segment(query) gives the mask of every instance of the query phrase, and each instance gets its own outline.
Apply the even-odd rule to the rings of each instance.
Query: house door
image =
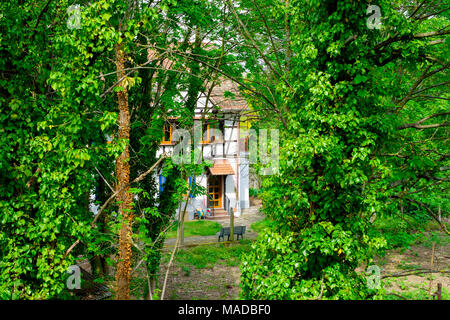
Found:
[[[208,201],[208,207],[213,208],[222,208],[222,176],[210,176],[208,186],[208,192],[209,196]]]

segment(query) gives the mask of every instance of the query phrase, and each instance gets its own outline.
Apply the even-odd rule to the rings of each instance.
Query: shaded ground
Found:
[[[430,279],[431,281],[431,293],[436,292],[438,283],[441,283],[443,292],[448,300],[450,285],[450,245],[447,237],[447,241],[435,246],[433,262],[431,266],[431,259],[433,250],[430,241],[423,244],[414,246],[409,249],[400,249],[392,250],[383,258],[379,259],[379,264],[382,269],[382,275],[403,274],[412,274],[407,276],[397,277],[388,277],[383,279],[383,286],[391,293],[395,293],[401,295],[408,292],[415,291],[414,295],[418,298],[425,299],[429,297],[430,287]],[[443,271],[436,273],[420,273],[419,269],[424,269],[436,271]]]
[[[233,300],[238,299],[240,273],[238,260],[232,261],[220,259],[213,266],[204,268],[198,268],[192,264],[175,261],[171,268],[170,275],[167,282],[166,299],[209,300],[215,299],[228,300]],[[253,241],[257,238],[257,233],[250,229],[253,223],[264,219],[264,217],[259,211],[259,204],[247,209],[243,209],[241,216],[235,218],[235,226],[247,226],[244,239]],[[202,236],[186,237],[184,240],[185,247],[206,246],[216,247],[219,243],[217,234],[213,236]],[[160,277],[160,286],[164,281],[164,276],[166,271],[168,258],[161,264]],[[177,239],[166,239],[165,244],[166,252],[171,251]],[[217,220],[224,227],[229,227],[231,221],[227,220]]]
[[[238,266],[227,266],[218,264],[211,268],[199,269],[193,268],[187,272],[185,268],[178,266],[170,268],[172,271],[167,283],[167,294],[166,299],[175,300],[180,300],[184,299],[189,300],[233,300],[238,299],[240,272]],[[161,274],[165,273],[166,267],[161,268]],[[160,283],[163,283],[163,276],[160,276]]]
[[[174,262],[170,270],[170,275],[167,282],[166,299],[237,299],[239,291],[239,280],[240,276],[239,265],[241,264],[242,258],[251,249],[252,241],[248,240],[241,240],[233,244],[228,243],[201,245],[190,248],[180,250],[175,257]],[[164,282],[164,278],[170,256],[170,252],[166,252],[162,259],[159,281],[161,289]]]

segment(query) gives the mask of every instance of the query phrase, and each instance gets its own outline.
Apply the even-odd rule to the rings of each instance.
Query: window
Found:
[[[221,133],[223,132],[220,127],[220,124],[216,122],[211,124],[204,123],[202,126],[202,132],[203,136],[202,139],[202,143],[207,144],[215,142],[222,142],[223,138]]]
[[[214,141],[219,140],[220,137],[216,136],[217,134],[217,125],[215,124],[211,124],[209,127],[209,141],[212,142],[216,142]]]
[[[206,144],[209,143],[209,124],[205,123],[203,123],[202,126],[202,143]]]
[[[174,129],[174,123],[165,123],[163,129],[163,138],[161,144],[173,144],[172,139],[172,137]]]

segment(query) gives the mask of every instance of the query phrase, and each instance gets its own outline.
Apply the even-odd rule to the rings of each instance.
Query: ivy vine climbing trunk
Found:
[[[116,272],[117,290],[117,299],[124,300],[129,300],[129,289],[131,266],[131,259],[132,231],[131,227],[133,218],[132,209],[132,196],[127,186],[130,180],[129,150],[128,143],[130,136],[130,118],[128,100],[128,95],[126,85],[122,85],[122,89],[117,93],[119,110],[118,123],[118,140],[127,142],[124,150],[117,160],[116,163],[117,190],[124,190],[117,195],[119,216],[122,218],[122,223],[119,236],[119,258]],[[117,45],[115,50],[117,75],[119,84],[125,79],[125,55],[120,45]]]

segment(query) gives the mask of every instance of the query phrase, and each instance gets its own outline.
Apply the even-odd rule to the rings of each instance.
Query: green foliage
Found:
[[[375,293],[367,288],[365,277],[358,274],[354,271],[360,261],[364,260],[372,253],[367,250],[376,250],[384,245],[383,240],[370,240],[367,236],[363,241],[366,246],[372,249],[361,250],[361,240],[353,237],[351,232],[345,231],[339,226],[334,226],[330,223],[321,222],[297,235],[293,234],[281,234],[274,232],[267,232],[253,245],[251,253],[245,256],[245,260],[241,266],[242,274],[241,283],[242,287],[241,298],[246,299],[258,299],[262,297],[269,299],[314,299],[319,298],[346,299],[366,299]]]
[[[106,210],[93,229],[90,225],[93,219],[91,194],[95,193],[97,205],[101,206],[111,194],[103,179],[114,187],[114,161],[129,143],[133,152],[131,159],[131,179],[135,178],[155,162],[164,119],[169,116],[193,117],[179,103],[180,92],[189,88],[193,78],[186,73],[177,78],[177,73],[157,68],[160,59],[165,60],[163,52],[168,48],[183,42],[186,34],[174,17],[177,1],[160,1],[157,6],[132,6],[127,2],[115,0],[81,1],[80,29],[70,29],[67,24],[70,1],[60,0],[41,4],[18,2],[1,2],[0,7],[2,14],[0,21],[0,89],[0,149],[3,153],[0,162],[0,297],[7,299],[44,299],[62,296],[65,289],[66,269],[79,254],[89,259],[95,256],[105,257],[116,250],[117,228],[121,222],[114,212],[114,203]],[[155,184],[151,175],[135,186],[139,190],[134,210],[139,216],[133,228],[148,247],[146,262],[154,276],[159,265],[160,249],[164,241],[163,230],[173,216],[182,190],[180,170],[168,164],[168,169],[173,177],[167,184],[167,191],[158,198]],[[130,106],[138,107],[131,113],[132,129],[130,141],[117,141],[117,109],[116,92],[127,88]],[[129,59],[125,64],[131,68],[137,67],[119,84],[116,77],[115,48],[120,43]],[[140,64],[148,63],[148,52],[140,46],[149,44],[148,39],[161,51],[148,68],[138,68]],[[170,39],[159,28],[164,23],[174,31]],[[186,20],[197,15],[203,8],[197,7],[185,15]],[[65,252],[77,239],[81,243],[66,257]],[[174,67],[183,69],[183,62],[179,61]],[[198,84],[190,95],[197,96]],[[199,67],[199,75],[205,77],[203,69]],[[171,11],[168,17],[160,8]],[[191,50],[185,44],[184,50]],[[159,90],[154,90],[156,82]]]
[[[448,140],[448,93],[441,90],[448,81],[448,38],[448,10],[441,10],[442,4],[420,7],[412,13],[407,1],[378,1],[383,17],[381,30],[367,28],[366,3],[355,1],[254,0],[227,1],[228,9],[224,10],[222,1],[182,1],[166,0],[148,3],[116,0],[81,1],[80,29],[70,29],[67,24],[70,1],[61,0],[42,3],[3,1],[0,5],[0,273],[0,299],[42,299],[65,297],[66,270],[78,255],[89,259],[114,253],[120,219],[111,204],[93,228],[90,194],[96,194],[96,205],[102,205],[111,194],[108,185],[115,185],[114,162],[128,144],[132,153],[130,160],[132,180],[155,162],[164,123],[171,117],[179,117],[181,128],[192,129],[193,110],[200,92],[204,92],[224,74],[240,81],[243,93],[260,119],[253,128],[281,128],[280,173],[263,179],[262,191],[251,191],[261,197],[272,230],[259,240],[243,264],[243,298],[365,298],[373,295],[354,271],[356,266],[371,259],[383,245],[381,234],[394,246],[412,243],[409,227],[392,230],[379,224],[380,232],[371,228],[370,219],[374,212],[396,214],[411,204],[407,220],[416,226],[423,214],[437,221],[437,212],[448,218],[450,203],[448,196],[449,145]],[[140,253],[152,278],[157,276],[164,234],[187,187],[184,178],[198,174],[205,165],[177,166],[167,160],[162,171],[168,178],[164,192],[159,194],[151,174],[133,187],[136,243],[143,244]],[[117,141],[117,94],[126,88],[131,112],[131,136],[129,141]],[[117,82],[115,50],[120,43],[127,57],[127,77]],[[210,256],[190,259],[198,265],[201,258],[212,263],[222,254],[206,250]],[[238,16],[228,11],[235,3],[242,6]],[[81,244],[67,256],[66,251],[77,239]],[[203,46],[206,29],[208,41],[222,45]],[[170,69],[161,68],[168,56],[172,62]],[[196,187],[192,194],[201,194],[206,191]]]
[[[435,132],[431,130],[403,131],[402,124],[416,121],[432,113],[438,114],[448,107],[448,102],[414,101],[402,106],[402,97],[406,96],[420,74],[429,70],[439,71],[440,66],[425,59],[428,54],[442,57],[442,47],[436,48],[414,36],[420,32],[433,31],[446,24],[447,17],[438,16],[434,22],[409,19],[390,1],[377,1],[383,17],[381,30],[370,30],[366,24],[367,3],[350,1],[309,1],[295,0],[283,5],[275,1],[263,9],[262,17],[255,17],[255,3],[241,0],[250,13],[242,18],[249,26],[248,35],[264,48],[278,46],[273,55],[264,56],[264,68],[260,68],[261,61],[247,60],[249,81],[261,95],[247,93],[254,109],[261,112],[258,127],[280,128],[279,174],[263,177],[262,188],[263,211],[274,223],[272,230],[256,243],[242,265],[242,299],[363,299],[373,297],[375,293],[367,288],[364,279],[354,271],[357,266],[371,261],[387,245],[381,234],[371,232],[370,218],[374,212],[380,214],[398,207],[398,201],[416,203],[428,216],[435,215],[438,206],[447,207],[449,198],[443,195],[447,181],[448,145],[441,143],[446,135],[445,127]],[[271,20],[270,28],[276,36],[259,32],[264,17]],[[248,49],[242,48],[244,55],[261,55],[254,44]],[[428,85],[441,81],[438,75]],[[406,1],[397,1],[398,7],[404,5]],[[272,99],[261,99],[262,93]],[[289,42],[276,41],[288,38]]]
[[[88,196],[95,180],[92,174],[93,163],[112,160],[105,153],[105,145],[100,135],[101,129],[109,120],[96,117],[86,111],[81,102],[95,104],[100,100],[91,98],[99,83],[94,77],[85,77],[82,81],[78,81],[85,67],[71,74],[73,78],[64,77],[55,83],[55,69],[60,68],[58,57],[65,57],[70,48],[60,46],[59,39],[69,32],[65,24],[65,12],[60,6],[67,8],[67,1],[50,2],[45,9],[30,3],[1,2],[0,9],[6,16],[0,20],[1,38],[1,53],[0,63],[1,77],[0,103],[2,107],[0,113],[0,148],[2,155],[0,162],[0,295],[3,299],[46,299],[61,295],[65,288],[66,270],[74,261],[72,256],[65,258],[65,251],[77,238],[89,242],[93,240],[93,230],[89,226],[92,216],[88,208]],[[60,102],[63,96],[71,98],[76,85],[86,86],[85,96],[74,97],[73,103]],[[54,14],[46,14],[45,10]]]
[[[260,189],[249,188],[249,196],[252,197],[258,197],[263,191],[264,190]]]
[[[426,231],[422,229],[427,221],[418,222],[410,217],[389,216],[387,217],[380,217],[376,219],[369,234],[373,235],[382,236],[386,239],[388,245],[387,249],[400,248],[398,247],[408,248],[419,240],[425,238],[424,232]]]

